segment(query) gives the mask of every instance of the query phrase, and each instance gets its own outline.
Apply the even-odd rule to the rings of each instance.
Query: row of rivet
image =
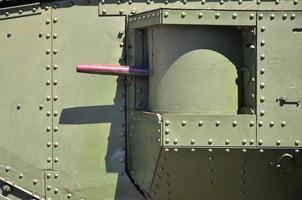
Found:
[[[218,120],[214,122],[214,126],[217,127],[221,126],[222,123]],[[200,121],[197,123],[198,127],[203,127],[204,125],[204,121]],[[238,122],[234,120],[234,121],[231,122],[232,126],[233,127],[237,127],[238,123]],[[185,127],[187,124],[187,122],[185,121],[183,121],[180,123],[182,127]],[[254,121],[251,121],[247,124],[251,127],[253,127],[255,123]],[[167,128],[170,124],[170,121],[168,120],[165,121],[165,125]],[[166,129],[165,132],[167,134],[169,134],[170,130],[168,129]]]
[[[180,150],[177,148],[165,148],[164,150],[165,152],[169,152],[174,151],[172,152],[177,152]],[[196,152],[196,151],[201,149],[199,148],[181,148],[181,150],[185,150],[184,149],[188,150],[188,149],[192,152]],[[255,149],[249,149],[243,148],[241,149],[240,149],[242,153],[246,153],[250,150],[251,151],[255,151]],[[232,151],[231,150],[230,148],[227,148],[223,149],[223,150],[228,153]],[[257,149],[258,152],[262,153],[266,150],[264,149]],[[295,154],[296,153],[300,153],[300,149],[294,149]],[[214,149],[210,148],[209,150],[208,148],[208,152],[212,153],[213,151],[214,153]],[[209,161],[210,160],[213,158],[209,157]],[[219,148],[220,151],[223,148]],[[238,149],[232,149],[235,150],[240,150]],[[204,150],[203,147],[201,150]]]
[[[188,143],[188,144],[193,145],[195,145],[196,141],[195,139],[191,139]],[[208,139],[208,145],[212,145],[214,144],[214,140],[212,139]],[[225,140],[225,145],[230,145],[231,143],[232,142],[228,139]],[[241,143],[242,145],[246,145],[248,143],[246,139],[243,139]],[[171,142],[169,138],[168,138],[166,139],[165,140],[165,144],[170,144],[170,142]],[[174,145],[177,145],[178,143],[178,139],[174,139],[173,142]],[[252,138],[249,142],[251,146],[252,145],[255,143],[253,139]]]
[[[226,0],[221,0],[217,2],[219,3],[217,4],[224,5],[224,3],[228,3],[228,1]],[[256,0],[258,1],[255,1],[257,5],[261,5],[262,3],[262,1],[260,0]],[[201,4],[203,5],[207,3],[207,0],[201,0]],[[280,5],[280,0],[275,0],[275,5]],[[293,5],[298,5],[298,0],[293,0]],[[150,0],[146,0],[145,4],[146,3],[148,5],[152,3],[152,1]],[[240,5],[243,4],[244,1],[242,0],[238,0],[238,4]],[[116,4],[120,5],[122,3],[121,0],[117,0],[116,3]],[[184,5],[188,3],[188,1],[186,0],[182,0],[182,2]],[[133,0],[128,0],[128,4],[131,5],[133,2]],[[107,1],[103,0],[101,2],[101,4],[105,4],[106,2]],[[167,4],[169,3],[169,0],[165,0],[164,3]],[[209,1],[209,3],[212,3],[212,1]]]
[[[8,172],[12,171],[10,166],[6,166],[4,169],[6,173],[10,173]],[[18,179],[21,180],[25,179],[24,178],[24,174],[23,173],[19,173],[18,175]],[[38,179],[33,179],[32,182],[33,185],[38,185]],[[15,170],[14,173],[15,175]]]
[[[199,12],[197,16],[199,19],[203,19],[204,18],[204,14],[201,12],[200,13]],[[222,15],[218,12],[216,13],[215,13],[214,17],[215,19],[219,19],[221,16]],[[233,13],[232,17],[230,17],[234,20],[238,18],[238,14],[237,13]],[[165,11],[163,15],[166,19],[169,15],[169,12],[167,11]],[[180,16],[182,17],[180,18],[185,18],[186,16],[186,12],[181,12]],[[250,20],[253,20],[255,16],[255,14],[251,13],[249,17]]]
[[[11,14],[15,14],[8,11],[6,11],[5,14],[6,17],[9,17],[10,15]],[[36,6],[35,8],[34,6],[31,11],[33,12],[31,13],[35,13],[37,10]],[[23,14],[23,10],[21,9],[19,9],[18,12],[21,16]]]
[[[288,17],[289,16],[285,13],[283,13],[281,18],[284,20],[286,20]],[[261,12],[258,16],[259,20],[260,20],[264,19],[264,16]],[[271,14],[269,18],[271,19],[269,20],[274,20],[276,18],[275,14]],[[293,20],[297,17],[296,16],[294,13],[290,15],[290,19]]]

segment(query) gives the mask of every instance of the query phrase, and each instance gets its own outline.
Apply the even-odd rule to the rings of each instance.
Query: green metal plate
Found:
[[[258,78],[257,85],[258,95],[257,99],[258,103],[257,110],[258,124],[258,128],[257,132],[259,145],[266,146],[295,147],[300,146],[302,140],[302,136],[301,132],[302,128],[301,120],[302,116],[302,105],[296,103],[302,100],[302,82],[301,57],[302,35],[301,28],[302,12],[262,12],[257,15],[259,19],[258,24],[257,48],[258,52],[257,60],[258,68]],[[280,102],[279,97],[286,97],[285,105]]]
[[[256,146],[256,128],[255,115],[189,115],[163,114],[164,127],[163,130],[163,144],[168,147],[174,146],[177,147],[179,146],[182,147],[186,146],[194,148],[194,147],[207,146]]]
[[[99,18],[97,6],[76,6],[70,7],[70,3],[58,4],[53,11],[53,50],[53,87],[54,107],[53,112],[54,136],[53,142],[54,150],[54,169],[60,171],[63,175],[57,186],[65,189],[59,191],[57,196],[64,196],[70,192],[75,199],[102,199],[106,200],[117,199],[141,199],[141,196],[129,179],[124,170],[125,156],[125,141],[124,134],[125,124],[124,101],[125,93],[122,79],[111,76],[105,76],[81,74],[76,73],[75,65],[81,63],[107,63],[118,64],[123,54],[123,41],[125,22],[124,17]]]
[[[46,114],[51,110],[51,104],[47,98],[51,93],[51,87],[47,84],[51,77],[51,73],[47,68],[51,60],[47,52],[51,45],[51,41],[45,37],[51,32],[51,26],[45,22],[50,19],[51,15],[50,11],[44,11],[39,15],[4,20],[0,22],[0,58],[1,62],[0,85],[1,104],[0,105],[0,133],[1,137],[0,144],[0,177],[4,178],[20,187],[40,195],[44,195],[44,182],[42,170],[51,168],[53,166],[47,160],[52,157],[52,148],[48,145],[52,138],[52,134],[48,129],[51,125],[51,117]]]
[[[167,199],[180,200],[186,199],[195,200],[209,200],[230,199],[234,200],[245,199],[257,199],[261,200],[272,199],[285,200],[289,199],[296,200],[300,199],[300,185],[299,181],[302,176],[301,169],[302,162],[301,157],[301,153],[296,153],[292,150],[265,150],[261,151],[254,149],[250,149],[245,152],[239,149],[230,149],[228,152],[223,149],[194,149],[194,151],[188,148],[180,148],[176,149],[170,149],[170,151],[162,151],[155,178],[152,188],[152,199],[157,200]]]
[[[240,11],[232,11],[234,12],[226,11],[219,11],[197,10],[183,10],[161,9],[134,15],[129,18],[129,28],[140,28],[148,26],[152,26],[161,24],[178,25],[213,25],[236,26],[256,26],[256,12]]]
[[[128,152],[127,156],[128,164],[128,169],[135,183],[137,183],[142,189],[148,193],[150,192],[152,182],[155,171],[157,164],[161,147],[161,128],[162,130],[161,116],[155,113],[141,112],[134,112],[133,116],[128,120],[129,125],[128,138]]]
[[[118,15],[133,14],[147,11],[160,8],[186,9],[203,9],[226,10],[302,10],[302,3],[298,0],[241,0],[232,1],[222,0],[204,0],[194,1],[188,0],[174,1],[164,0],[160,1],[146,0],[142,1],[132,0],[123,1],[119,0],[102,0],[99,6],[99,14],[103,16],[110,15]]]

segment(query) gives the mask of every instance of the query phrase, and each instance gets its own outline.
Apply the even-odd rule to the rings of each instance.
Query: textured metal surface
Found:
[[[302,29],[302,12],[260,12],[258,17],[257,54],[258,75],[257,88],[258,94],[257,98],[258,104],[257,114],[258,120],[258,143],[262,146],[276,146],[289,147],[300,146],[302,140],[302,136],[301,132],[302,128],[301,120],[302,116],[302,106],[298,103],[302,97],[302,83],[301,56],[302,36],[302,32],[295,32],[296,29]],[[285,102],[280,98],[285,98]]]
[[[135,183],[139,185],[142,189],[148,193],[150,193],[151,186],[156,168],[161,148],[161,128],[162,130],[161,116],[157,114],[144,112],[134,112],[132,116],[128,121],[129,125],[128,135],[128,152],[127,156],[128,164],[128,169]]]
[[[51,87],[47,84],[51,77],[51,73],[45,69],[50,62],[50,55],[45,51],[51,47],[50,40],[45,37],[51,32],[51,27],[44,22],[51,17],[50,11],[46,11],[37,15],[0,21],[0,60],[1,64],[0,85],[1,104],[0,105],[0,133],[1,137],[0,144],[0,176],[17,185],[35,193],[40,195],[44,195],[44,179],[42,170],[51,168],[52,164],[46,160],[52,157],[52,149],[47,145],[52,139],[52,135],[46,127],[51,126],[51,118],[47,113],[51,108],[51,103],[47,100],[47,96],[51,94]]]
[[[185,10],[159,9],[153,11],[137,14],[129,17],[129,28],[140,28],[148,26],[152,26],[161,24],[178,25],[213,25],[236,26],[256,26],[256,12],[241,11],[237,11],[232,12],[228,11],[220,11],[198,10]]]
[[[106,200],[117,199],[141,199],[140,195],[128,178],[124,171],[125,155],[125,145],[124,130],[125,124],[124,101],[125,93],[123,83],[123,79],[112,76],[104,76],[81,74],[75,73],[75,64],[80,63],[109,63],[118,64],[123,54],[123,42],[125,23],[124,17],[98,18],[96,6],[77,6],[69,8],[69,1],[58,5],[53,11],[52,30],[53,44],[52,42],[53,68],[53,112],[54,136],[53,140],[54,156],[54,169],[61,172],[63,178],[57,182],[59,191],[56,195],[64,197],[69,193],[76,199],[102,199]],[[84,14],[84,19],[80,16]]]
[[[120,1],[122,0],[102,0],[99,6],[99,14],[103,16],[104,15],[118,15],[133,14],[147,11],[159,8],[187,9],[204,9],[237,10],[302,10],[302,5],[301,1],[297,0],[238,0],[234,1],[222,0],[205,0],[193,1],[189,0],[174,1],[164,0],[160,1],[146,0],[142,1],[134,0]]]
[[[179,200],[188,199],[194,200],[207,199],[256,199],[263,200],[270,199],[287,200],[289,199],[296,200],[300,199],[300,189],[299,178],[302,176],[301,169],[302,162],[301,157],[301,153],[296,153],[292,150],[279,150],[275,149],[271,150],[264,150],[248,149],[245,153],[238,149],[234,149],[227,151],[224,149],[198,149],[182,148],[174,149],[172,148],[167,151],[162,151],[155,178],[152,188],[152,199],[156,200],[169,199]]]
[[[255,119],[256,119],[254,115],[189,115],[163,114],[164,127],[163,142],[164,146],[187,146],[191,147],[200,146],[256,146],[256,128]]]

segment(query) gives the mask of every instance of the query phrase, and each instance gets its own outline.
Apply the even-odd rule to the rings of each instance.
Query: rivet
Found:
[[[54,96],[53,100],[54,98],[54,101],[57,101],[58,100],[58,96]]]
[[[45,67],[47,71],[48,70],[50,69],[50,65],[46,65]]]
[[[265,73],[265,69],[263,67],[260,71],[260,74],[264,74]]]
[[[213,149],[209,148],[211,149],[208,149],[208,152],[211,152],[209,153],[213,152]]]
[[[32,12],[36,12],[37,9],[34,7],[33,9],[32,7]]]
[[[220,5],[223,5],[224,4],[224,0],[220,0]]]
[[[54,116],[57,116],[58,114],[58,112],[56,111],[54,111]]]
[[[282,121],[281,124],[282,127],[286,126],[286,122],[284,121]]]
[[[47,111],[46,115],[49,116],[51,115],[51,112],[49,111]]]
[[[33,180],[33,185],[36,185],[38,182],[38,180],[36,179]]]
[[[55,56],[58,52],[58,50],[56,49],[55,50],[54,48],[53,53]]]
[[[265,55],[263,53],[260,57],[261,60],[264,60],[265,59]]]
[[[257,0],[257,4],[260,5],[261,4],[261,0]]]
[[[203,121],[199,121],[198,124],[199,127],[203,126],[204,121],[203,123]]]
[[[165,152],[169,152],[169,149],[167,148],[165,148]]]
[[[191,145],[194,145],[195,144],[195,140],[193,138],[191,141]]]
[[[174,152],[178,152],[178,149],[176,148],[174,148]]]
[[[246,145],[247,142],[246,139],[243,139],[242,141],[242,145]]]
[[[50,19],[47,19],[46,22],[46,24],[50,24]]]
[[[293,3],[295,5],[299,4],[298,3],[298,0],[294,0]]]
[[[254,140],[252,138],[250,141],[250,145],[253,145],[254,144]]]
[[[231,150],[227,148],[226,150],[225,148],[225,152],[229,153]]]
[[[48,10],[49,8],[49,6],[45,6],[45,8],[43,9]]]
[[[181,125],[184,126],[186,126],[186,121],[182,121]]]
[[[49,80],[47,80],[46,83],[46,85],[50,85],[51,81]]]
[[[272,121],[269,123],[270,127],[273,127],[274,126],[274,122]]]
[[[49,173],[48,172],[46,176],[48,180],[50,177],[51,179],[51,174]]]
[[[48,164],[49,163],[51,162],[51,158],[49,156],[47,159]]]
[[[250,18],[251,20],[254,19],[255,15],[252,13],[251,15],[250,13]]]
[[[167,136],[170,132],[170,130],[169,129],[165,129],[165,133]]]
[[[213,142],[213,140],[211,139],[210,140],[209,138],[208,143],[210,146]]]
[[[198,18],[202,18],[203,17],[203,13],[200,12],[198,15]]]
[[[238,15],[236,14],[238,13],[233,13],[232,18],[235,19],[236,19]]]
[[[205,4],[206,2],[206,0],[201,0],[201,4]]]
[[[271,14],[270,17],[271,20],[275,19],[275,15],[273,14]]]
[[[264,32],[266,30],[265,26],[262,26],[260,30],[262,31],[260,32]]]
[[[281,143],[281,141],[279,140],[277,140],[276,145],[280,145]]]
[[[299,149],[295,149],[295,153],[299,153],[301,151]]]
[[[56,158],[55,156],[54,161],[56,164],[59,160],[59,158],[57,157]]]
[[[265,41],[263,39],[260,43],[261,46],[264,46],[265,45]]]
[[[58,146],[58,142],[55,142],[54,145],[55,148],[59,147]]]
[[[48,192],[49,191],[51,190],[51,186],[49,184],[47,187]]]
[[[18,104],[17,106],[17,110],[20,110],[21,108],[21,104]]]
[[[186,13],[184,12],[182,12],[181,15],[182,18],[186,17]]]
[[[51,142],[47,142],[47,147],[50,147],[51,146]]]
[[[283,14],[282,16],[283,20],[287,19],[287,14]]]
[[[260,113],[261,116],[264,116],[265,112],[264,110],[261,110]]]
[[[106,14],[106,10],[104,8],[102,11],[103,16],[104,15]]]
[[[178,142],[178,140],[176,139],[173,140],[174,145],[176,145]]]
[[[261,127],[263,124],[263,122],[261,121],[258,122],[259,127]]]
[[[123,9],[120,9],[119,12],[120,15],[123,15],[124,11]]]
[[[258,142],[259,145],[262,145],[263,143],[262,139],[261,141],[260,139]]]
[[[53,20],[53,23],[57,23],[58,21],[57,17],[56,19],[55,17]]]
[[[19,177],[18,175],[19,179],[23,179],[24,175],[21,173],[20,175],[19,173]]]
[[[49,39],[50,38],[50,34],[46,34],[45,38],[46,36],[46,39]]]
[[[239,5],[242,4],[242,0],[238,0],[238,3]]]
[[[10,167],[8,166],[5,167],[5,172],[9,172],[10,171]]]
[[[291,20],[294,20],[296,17],[296,15],[294,14],[291,15]]]
[[[49,125],[46,129],[47,132],[51,131],[51,127]]]
[[[146,3],[149,4],[152,2],[149,0],[147,0]]]
[[[56,133],[58,131],[58,127],[54,127],[53,129]]]
[[[168,16],[168,12],[166,10],[164,13],[164,17],[167,18]]]
[[[23,10],[21,9],[17,12],[20,14],[24,13],[23,12]]]
[[[167,138],[165,141],[166,144],[169,144],[170,142],[169,138],[168,140]]]
[[[215,16],[216,20],[217,19],[220,17],[220,13],[216,13]]]
[[[193,148],[192,147],[191,152],[195,152],[197,150]]]
[[[55,175],[54,173],[54,177],[56,180],[59,176],[59,174],[57,172]]]
[[[295,141],[295,146],[298,146],[300,143],[300,141],[298,140]]]
[[[259,152],[262,153],[265,151],[263,149],[259,149]]]
[[[260,101],[261,103],[265,102],[265,97],[260,97]]]
[[[167,0],[165,0],[165,4],[168,4],[170,2]]]
[[[53,65],[53,69],[56,70],[57,70],[58,66],[59,65],[54,64],[56,65]]]
[[[238,121],[233,121],[232,123],[233,127],[236,127],[238,123],[236,122]]]
[[[249,123],[250,127],[253,127],[255,123],[254,121],[250,121]]]
[[[58,188],[55,188],[54,191],[55,195],[56,194],[59,192]]]
[[[58,83],[57,79],[56,81],[55,79],[53,82],[53,85],[57,85]]]
[[[49,50],[51,49],[47,49],[46,52],[46,54],[50,54],[51,51]]]
[[[230,143],[230,140],[226,140],[225,143],[227,145],[231,144]]]
[[[8,11],[4,13],[6,14],[4,15],[9,16],[10,13]]]
[[[216,121],[215,123],[216,127],[220,126],[220,121]]]
[[[55,32],[53,35],[53,39],[56,39],[58,36]]]
[[[263,19],[263,14],[259,14],[258,17],[260,20]]]

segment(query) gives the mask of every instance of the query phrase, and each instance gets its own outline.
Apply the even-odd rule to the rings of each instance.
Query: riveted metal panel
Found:
[[[17,6],[4,8],[0,8],[0,20],[13,18],[20,17],[28,16],[33,15],[41,14],[41,7],[40,3],[32,3],[34,4],[29,4]]]
[[[301,55],[302,37],[301,28],[302,12],[260,12],[258,15],[258,26],[257,47],[258,53],[257,57],[258,69],[258,78],[257,85],[258,95],[257,99],[258,103],[257,111],[258,121],[258,143],[262,146],[273,146],[290,147],[299,146],[302,140],[302,136],[301,132],[302,128],[301,120],[302,116],[302,106],[300,103],[302,100],[302,82]]]
[[[52,31],[49,22],[51,15],[50,11],[46,9],[42,11],[41,15],[37,15],[0,21],[0,61],[1,65],[0,82],[0,93],[1,97],[0,112],[0,125],[1,129],[0,133],[1,137],[0,144],[0,176],[10,182],[29,191],[33,192],[39,195],[44,195],[44,182],[42,170],[51,168],[52,147],[48,144],[52,141],[51,122],[51,116],[47,115],[51,108],[51,104],[48,98],[51,94],[51,88],[48,84],[51,78],[51,74],[49,70],[50,58],[49,51],[51,44],[50,40],[47,36]]]
[[[298,0],[239,0],[235,1],[219,0],[205,0],[193,1],[189,0],[173,1],[165,0],[159,1],[147,0],[143,1],[131,0],[124,1],[118,0],[102,0],[99,6],[99,14],[103,16],[110,15],[118,15],[133,14],[159,8],[187,9],[208,9],[231,10],[302,10],[302,3]]]
[[[256,132],[255,115],[183,115],[163,114],[164,125],[163,132],[163,144],[166,146],[187,146],[191,147],[200,146],[255,146],[256,136]]]
[[[162,129],[161,116],[155,113],[141,112],[134,112],[132,116],[129,120],[128,141],[128,160],[128,169],[131,175],[134,180],[142,189],[148,193],[150,192],[152,182],[160,152],[161,148],[161,127]]]
[[[167,199],[172,199],[176,200],[189,199],[195,200],[200,199],[232,199],[236,200],[243,199],[257,199],[261,200],[272,199],[284,200],[289,199],[297,200],[300,199],[300,192],[299,179],[302,175],[299,169],[302,166],[301,153],[296,153],[292,150],[265,150],[249,149],[243,151],[239,149],[208,149],[172,148],[170,149],[165,149],[161,154],[152,189],[152,199],[156,200]]]
[[[59,2],[53,12],[52,28],[53,47],[52,51],[53,57],[53,93],[54,107],[53,111],[54,137],[53,143],[54,151],[54,169],[64,174],[63,180],[59,181],[75,198],[94,199],[141,199],[140,194],[134,187],[125,173],[125,140],[124,136],[125,122],[124,79],[111,76],[104,76],[81,74],[75,73],[75,65],[79,63],[110,63],[117,64],[123,61],[123,44],[125,21],[124,17],[99,18],[97,6],[91,6],[95,2],[87,3],[81,6],[74,6],[68,2]],[[57,196],[63,195],[67,192],[57,192]],[[73,1],[75,5],[83,1]]]
[[[157,25],[161,24],[178,25],[213,25],[236,26],[256,26],[256,12],[240,11],[236,11],[232,12],[228,11],[219,11],[197,10],[183,10],[161,9],[157,10],[143,13],[134,15],[129,18],[129,28],[141,28],[147,26]]]

